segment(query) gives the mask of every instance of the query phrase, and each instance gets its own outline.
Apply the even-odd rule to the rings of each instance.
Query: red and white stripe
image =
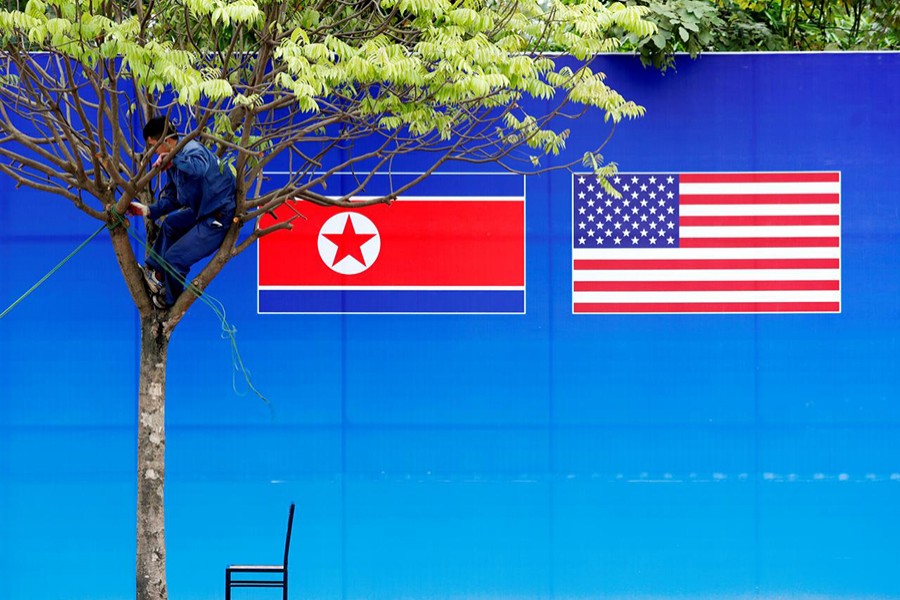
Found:
[[[720,173],[680,175],[679,186],[680,247],[639,249],[615,248],[577,249],[573,251],[573,312],[578,313],[695,313],[840,312],[840,174],[835,172],[793,173]]]

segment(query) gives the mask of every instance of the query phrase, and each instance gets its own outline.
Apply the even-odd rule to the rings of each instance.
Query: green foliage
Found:
[[[632,34],[623,34],[623,48],[637,51],[644,63],[664,70],[672,65],[674,52],[685,52],[693,56],[703,51],[871,50],[900,48],[900,6],[893,0],[629,0],[632,4],[649,8],[646,18],[657,26],[657,34],[639,39]]]
[[[724,26],[724,22],[720,16],[718,8],[707,0],[629,0],[635,5],[645,7],[649,10],[647,18],[656,25],[657,30],[654,35],[647,37],[639,37],[629,34],[625,36],[627,48],[632,48],[638,52],[644,64],[651,64],[658,68],[665,69],[672,65],[674,52],[688,52],[692,57],[705,50],[711,49],[718,31]]]
[[[717,48],[732,50],[773,49],[784,50],[871,50],[900,48],[900,6],[893,0],[718,0],[717,4],[728,22],[728,27],[717,31]]]
[[[252,180],[273,156],[286,151],[299,161],[303,175],[319,163],[327,148],[350,147],[354,140],[380,135],[385,144],[374,158],[421,149],[438,150],[436,164],[451,159],[485,162],[495,160],[512,169],[515,161],[534,169],[534,153],[556,155],[564,149],[568,133],[553,118],[597,107],[611,123],[642,116],[643,108],[621,96],[585,64],[576,69],[557,66],[557,58],[539,53],[548,47],[585,61],[597,53],[619,49],[623,35],[637,48],[658,35],[703,36],[689,18],[671,17],[671,30],[661,32],[647,18],[649,6],[595,0],[305,0],[158,0],[154,2],[97,0],[27,0],[0,9],[0,41],[16,66],[6,74],[28,75],[32,92],[0,85],[0,94],[13,101],[31,93],[33,102],[66,105],[82,116],[79,95],[63,64],[75,65],[96,95],[112,106],[124,84],[136,91],[143,114],[164,112],[195,128],[195,134],[217,144],[221,154],[234,153],[237,172]],[[56,138],[62,156],[90,156],[99,153],[116,155],[135,180],[143,167],[120,140],[136,137],[120,114],[109,115],[124,131],[117,139],[99,139],[83,115],[80,124],[50,113],[54,128],[68,134]],[[64,60],[53,74],[36,66],[35,50]],[[547,102],[540,115],[531,115],[525,108],[528,98]],[[66,185],[83,186],[86,178],[74,173]],[[84,167],[87,178],[98,173],[96,165]],[[310,155],[309,142],[320,146]]]
[[[892,49],[900,48],[900,10],[895,0],[752,0],[719,0],[724,7],[733,11],[740,10],[767,24],[774,34],[784,40],[784,49],[813,50]]]

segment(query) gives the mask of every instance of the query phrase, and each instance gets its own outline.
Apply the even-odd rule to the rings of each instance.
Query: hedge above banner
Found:
[[[349,209],[298,202],[292,206],[308,220],[297,220],[294,229],[265,236],[259,241],[258,306],[259,313],[525,313],[525,189],[522,175],[470,173],[466,174],[436,174],[388,206],[379,205]],[[260,222],[261,228],[274,223],[269,215]],[[293,215],[291,207],[283,207],[279,216]]]
[[[836,172],[783,172],[779,173],[621,173],[610,180],[620,197],[605,192],[590,173],[573,175],[573,313],[713,313],[840,312],[840,174]]]

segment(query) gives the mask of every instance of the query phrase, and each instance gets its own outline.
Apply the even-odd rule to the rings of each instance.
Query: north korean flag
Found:
[[[324,207],[300,201],[275,213],[280,219],[299,211],[306,219],[295,219],[293,229],[267,235],[259,241],[258,306],[259,313],[525,313],[525,198],[523,177],[500,174],[448,174],[430,176],[429,185],[420,186],[390,204],[355,208]],[[275,223],[272,216],[262,218],[260,228]]]

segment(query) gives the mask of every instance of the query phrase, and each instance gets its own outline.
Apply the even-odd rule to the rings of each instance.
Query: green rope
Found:
[[[4,317],[39,287],[97,236],[106,229],[111,229],[122,224],[130,236],[143,246],[151,257],[188,290],[211,308],[222,324],[222,339],[230,339],[233,366],[235,371],[232,375],[234,392],[240,394],[237,389],[235,374],[239,372],[244,376],[245,381],[250,389],[272,409],[269,400],[259,392],[252,382],[250,373],[244,364],[237,346],[236,335],[236,328],[228,323],[224,305],[214,297],[201,291],[191,282],[186,281],[172,266],[148,246],[145,241],[132,231],[124,217],[114,210],[109,213],[118,221],[112,225],[104,224],[93,233],[60,262],[0,314],[0,320]]]
[[[54,267],[44,276],[39,280],[0,314],[0,319],[4,318],[12,310],[52,276],[58,270],[71,259],[99,234],[109,227],[105,223],[93,233],[58,264]]]
[[[156,264],[160,265],[167,273],[184,286],[185,290],[190,292],[209,307],[220,321],[222,329],[221,338],[229,340],[232,354],[233,371],[232,378],[233,390],[239,395],[235,378],[237,373],[241,373],[249,389],[271,408],[271,403],[253,384],[250,372],[244,364],[237,345],[236,335],[237,329],[228,322],[225,308],[223,303],[208,293],[200,290],[191,282],[187,280],[137,234],[128,227],[124,217],[113,211],[114,217],[118,220],[118,224],[124,224],[129,235],[141,245]]]

